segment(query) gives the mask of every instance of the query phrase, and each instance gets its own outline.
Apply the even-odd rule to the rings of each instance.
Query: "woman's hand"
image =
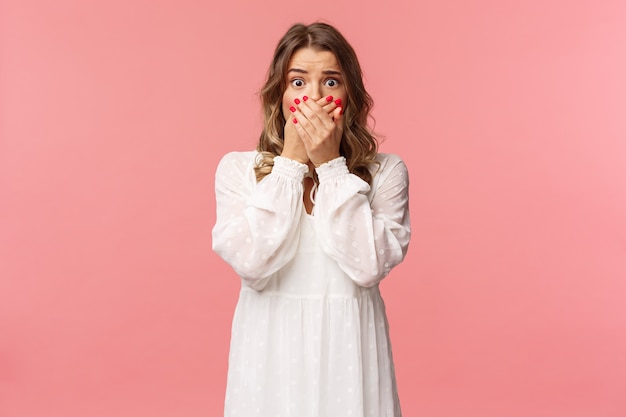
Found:
[[[308,164],[309,160],[305,147],[300,137],[292,120],[293,116],[290,114],[285,114],[286,122],[284,128],[284,144],[281,156],[291,159],[304,164]]]
[[[290,108],[292,115],[291,121],[287,121],[286,125],[291,124],[295,129],[305,149],[308,160],[317,166],[336,158],[340,156],[339,149],[343,131],[343,113],[340,99],[333,101],[332,95],[317,101],[309,100],[306,96],[301,100],[296,100],[295,105]],[[287,132],[287,125],[284,130]]]

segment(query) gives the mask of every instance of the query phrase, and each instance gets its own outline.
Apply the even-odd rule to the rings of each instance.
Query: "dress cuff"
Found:
[[[347,166],[345,157],[340,156],[323,164],[316,168],[320,184],[327,181],[349,174],[349,171]]]
[[[302,181],[305,175],[309,169],[307,165],[291,159],[279,156],[274,157],[274,165],[272,169],[272,173],[282,176],[291,178],[297,181]]]

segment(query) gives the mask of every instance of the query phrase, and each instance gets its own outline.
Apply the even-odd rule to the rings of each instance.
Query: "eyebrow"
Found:
[[[322,71],[322,74],[327,75],[337,75],[342,76],[341,72],[334,70],[326,70]],[[308,71],[298,68],[291,68],[287,71],[288,73],[292,72],[306,74],[308,74]]]

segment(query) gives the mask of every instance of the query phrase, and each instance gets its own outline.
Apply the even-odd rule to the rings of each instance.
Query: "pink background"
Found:
[[[382,285],[388,310],[404,415],[433,417],[626,416],[626,25],[625,1],[369,1],[321,0],[309,3],[281,1],[68,1],[1,0],[0,15],[0,417],[220,416],[222,410],[231,319],[240,281],[210,249],[210,231],[214,221],[213,171],[226,151],[253,149],[260,129],[260,114],[257,97],[276,42],[292,22],[323,19],[336,25],[356,48],[365,72],[367,86],[375,100],[376,129],[387,136],[381,151],[400,153],[409,165],[414,236],[407,259]]]

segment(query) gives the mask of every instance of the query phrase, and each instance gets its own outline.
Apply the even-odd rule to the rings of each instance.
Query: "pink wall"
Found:
[[[451,417],[583,416],[608,417],[626,416],[626,137],[626,3],[622,1],[362,1],[320,0],[311,4],[273,0],[220,2],[198,1],[66,1],[3,0],[0,11],[0,417],[114,417],[219,416],[222,410],[230,322],[239,283],[233,272],[210,251],[210,230],[214,220],[213,174],[218,160],[228,150],[253,148],[258,134],[260,115],[256,96],[276,42],[291,22],[324,19],[337,25],[354,45],[365,69],[367,85],[376,102],[377,129],[388,137],[381,150],[400,153],[410,166],[414,236],[407,260],[383,284],[391,324],[401,399],[406,416]]]

